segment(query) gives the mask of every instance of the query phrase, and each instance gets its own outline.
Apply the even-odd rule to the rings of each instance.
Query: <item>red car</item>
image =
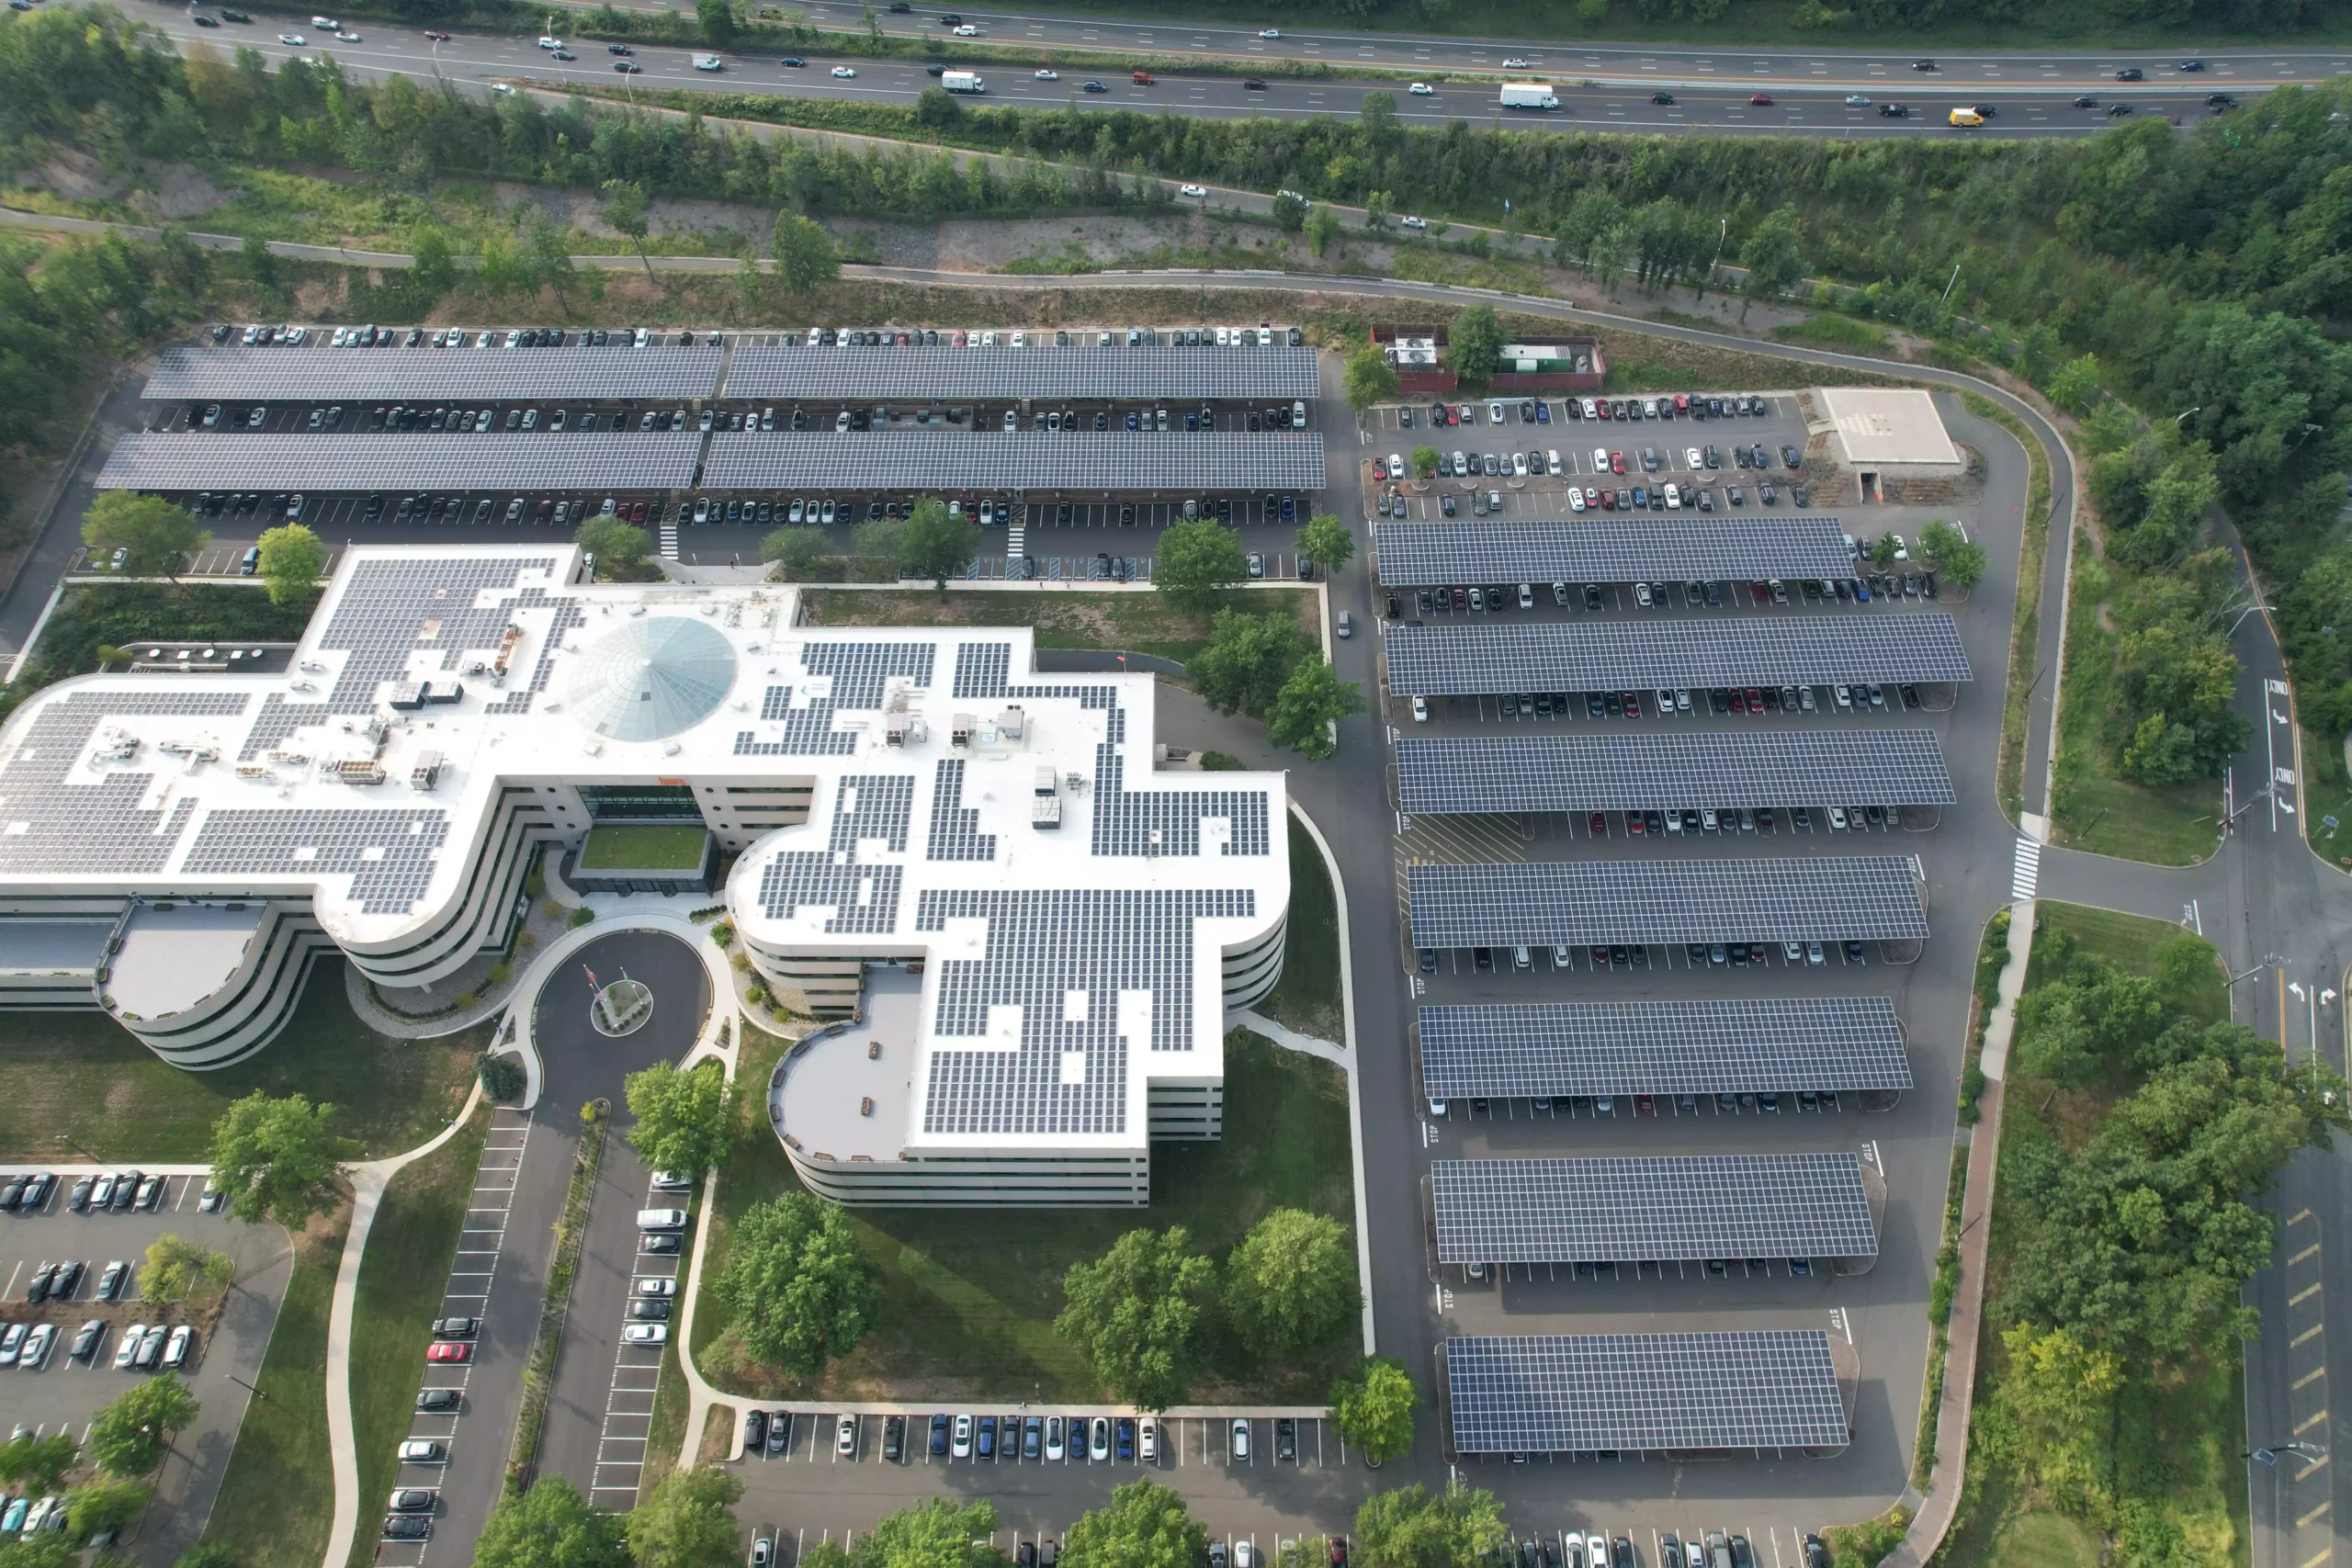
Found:
[[[1769,94],[1758,92],[1751,95],[1749,100],[1750,106],[1760,107],[1770,107],[1774,101]]]
[[[465,1363],[470,1360],[472,1347],[469,1343],[455,1341],[436,1341],[430,1346],[428,1351],[428,1363]]]
[[[1625,460],[1622,451],[1611,451],[1611,471],[1619,476],[1627,473]]]
[[[426,39],[436,42],[451,40],[451,34],[446,31],[425,29],[423,35]]]

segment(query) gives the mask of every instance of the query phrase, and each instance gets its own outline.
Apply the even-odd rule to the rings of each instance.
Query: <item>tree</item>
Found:
[[[568,311],[568,286],[576,276],[565,232],[544,210],[532,211],[526,245],[533,285],[551,288],[557,293],[560,304]]]
[[[1989,561],[1984,546],[1964,536],[1957,526],[1939,519],[1931,521],[1920,532],[1921,553],[1935,563],[1942,577],[1962,590],[1971,588],[1981,580]]]
[[[1421,1483],[1374,1495],[1360,1506],[1356,1521],[1359,1541],[1368,1561],[1386,1568],[1470,1568],[1487,1554],[1505,1548],[1509,1538],[1495,1497],[1485,1490],[1469,1488],[1455,1479],[1442,1494],[1432,1495]]]
[[[427,298],[436,299],[456,284],[456,270],[453,253],[447,232],[435,224],[420,224],[413,232],[409,249],[413,257],[410,276],[417,289]]]
[[[505,1494],[481,1530],[474,1550],[473,1568],[626,1568],[628,1559],[626,1525],[619,1517],[594,1508],[572,1483],[560,1477],[543,1475],[526,1492]]]
[[[906,527],[905,519],[871,519],[856,526],[853,533],[853,552],[861,563],[876,563],[871,570],[895,570]]]
[[[631,181],[607,180],[601,186],[604,197],[597,214],[607,226],[631,241],[639,254],[650,282],[655,277],[644,244],[650,231],[650,205],[642,186]]]
[[[2095,355],[2084,355],[2069,360],[2052,375],[2048,387],[2048,394],[2053,405],[2066,412],[2081,415],[2087,412],[2100,385],[2102,368]]]
[[[865,1336],[876,1308],[874,1286],[849,1221],[840,1209],[797,1191],[749,1209],[735,1224],[730,1257],[710,1288],[732,1312],[752,1357],[797,1378],[816,1378],[828,1359],[847,1355]]]
[[[240,248],[241,259],[247,276],[263,288],[276,289],[282,280],[279,259],[266,239],[256,233],[249,233],[244,236]]]
[[[969,517],[952,517],[945,503],[934,497],[918,502],[900,534],[894,563],[902,578],[931,578],[943,595],[949,577],[963,575],[980,550],[980,530]]]
[[[599,571],[616,578],[635,571],[650,556],[653,544],[648,531],[620,518],[617,514],[599,514],[580,525],[574,538],[582,549],[594,557]]]
[[[1399,376],[1378,344],[1368,344],[1350,356],[1346,362],[1343,376],[1343,389],[1351,408],[1360,414],[1374,404],[1396,397],[1399,388]]]
[[[67,1495],[66,1505],[69,1532],[77,1542],[105,1530],[118,1530],[139,1516],[154,1495],[154,1488],[139,1481],[101,1476],[78,1486]]]
[[[1767,215],[1749,234],[1739,254],[1747,270],[1746,290],[1751,298],[1769,298],[1788,289],[1805,275],[1805,263],[1800,250],[1802,231],[1797,210],[1786,205]]]
[[[773,232],[773,249],[778,278],[792,295],[807,296],[821,284],[834,282],[839,276],[839,254],[829,232],[821,224],[797,212],[780,211]]]
[[[323,1103],[314,1106],[299,1093],[275,1100],[259,1089],[231,1106],[214,1124],[209,1159],[212,1185],[229,1195],[231,1213],[250,1224],[267,1219],[298,1230],[309,1216],[331,1206],[345,1164],[362,1152],[360,1144],[330,1130],[334,1106]]]
[[[1487,385],[1494,376],[1506,334],[1493,308],[1476,304],[1456,314],[1449,331],[1448,361],[1465,389],[1474,389]]]
[[[79,1445],[70,1432],[62,1428],[45,1437],[21,1436],[0,1446],[0,1483],[18,1485],[25,1495],[39,1495],[55,1491],[63,1475],[74,1467],[79,1453]]]
[[[731,0],[696,0],[695,14],[704,39],[715,48],[724,49],[734,43],[738,31],[738,23]]]
[[[258,573],[265,581],[273,604],[297,604],[315,592],[325,552],[316,533],[300,523],[288,523],[263,531],[258,540]]]
[[[1317,205],[1306,215],[1304,227],[1313,254],[1319,257],[1326,254],[1331,243],[1340,234],[1342,225],[1338,214],[1328,205]]]
[[[1290,1208],[1276,1208],[1261,1218],[1233,1249],[1227,1261],[1223,1296],[1227,1315],[1245,1341],[1265,1356],[1284,1356],[1321,1347],[1360,1318],[1362,1296],[1357,1275],[1357,1258],[1346,1227],[1331,1218]]]
[[[1324,567],[1327,570],[1335,571],[1344,567],[1354,553],[1354,541],[1347,527],[1335,513],[1317,513],[1307,520],[1297,535],[1298,550],[1303,557]]]
[[[1188,662],[1186,671],[1197,694],[1216,711],[1229,714],[1239,710],[1261,717],[1271,715],[1291,673],[1313,649],[1309,638],[1293,617],[1283,614],[1257,615],[1223,607],[1213,616],[1211,642]]]
[[[225,1291],[235,1276],[235,1259],[230,1255],[186,1240],[172,1233],[164,1233],[146,1250],[144,1269],[139,1280],[142,1297],[166,1304],[186,1302],[207,1303]]]
[[[1205,1529],[1191,1517],[1180,1494],[1147,1479],[1116,1488],[1108,1506],[1087,1512],[1072,1524],[1065,1538],[1060,1560],[1065,1568],[1192,1568],[1208,1559],[1208,1537]]]
[[[962,115],[962,106],[956,96],[938,85],[926,86],[920,92],[914,108],[914,117],[918,124],[934,131],[941,131],[955,124]]]
[[[1159,1234],[1142,1228],[1126,1233],[1097,1263],[1071,1265],[1064,1279],[1067,1305],[1055,1323],[1056,1333],[1079,1345],[1115,1398],[1148,1410],[1161,1409],[1180,1400],[1191,1383],[1204,1305],[1214,1286],[1215,1265],[1192,1250],[1191,1235],[1181,1225]]]
[[[626,1529],[628,1550],[639,1568],[734,1568],[743,1552],[730,1506],[742,1496],[743,1486],[739,1478],[713,1467],[697,1466],[674,1470],[653,1487],[628,1517]]]
[[[1893,567],[1896,561],[1896,547],[1894,536],[1890,532],[1878,536],[1872,546],[1870,554],[1872,564],[1882,570]]]
[[[1434,477],[1442,457],[1436,446],[1424,444],[1415,447],[1409,457],[1415,473],[1419,478],[1427,479]]]
[[[1271,206],[1271,214],[1277,227],[1286,232],[1298,232],[1305,227],[1310,206],[1303,197],[1286,191],[1277,193]]]
[[[879,1520],[859,1539],[842,1559],[849,1568],[1001,1568],[1006,1560],[989,1540],[999,1527],[995,1509],[985,1500],[961,1505],[944,1498],[934,1498],[922,1504],[901,1508]]]
[[[1413,1441],[1418,1393],[1403,1363],[1392,1358],[1367,1357],[1355,1373],[1337,1382],[1329,1398],[1335,1423],[1342,1434],[1363,1452],[1368,1463],[1377,1465],[1409,1451]]]
[[[1212,605],[1227,588],[1247,579],[1247,560],[1232,533],[1215,519],[1205,517],[1171,525],[1160,534],[1152,574],[1156,587],[1182,610],[1197,611]]]
[[[508,1102],[520,1098],[527,1084],[527,1074],[519,1058],[512,1053],[486,1051],[477,1057],[477,1075],[485,1094],[494,1101]]]
[[[1328,760],[1337,750],[1332,728],[1340,720],[1364,710],[1364,703],[1357,684],[1340,681],[1329,661],[1314,651],[1297,663],[1279,694],[1269,727],[1269,738],[1276,744],[1297,751],[1311,761]]]
[[[175,580],[187,556],[210,542],[210,532],[198,528],[192,513],[163,499],[125,491],[108,491],[98,495],[85,514],[81,529],[84,541],[95,553],[109,555],[118,548],[125,552],[121,570],[133,575],[164,575]]]
[[[778,569],[776,575],[787,581],[807,581],[812,574],[816,562],[826,554],[825,540],[817,531],[801,528],[784,527],[773,530],[761,542],[762,559],[774,563]]]
[[[651,1168],[693,1177],[721,1162],[743,1131],[741,1098],[715,1061],[683,1070],[665,1061],[628,1076],[625,1081],[626,1100],[635,1122],[628,1134],[628,1144]]]
[[[0,1568],[76,1568],[81,1561],[79,1546],[62,1534],[44,1530],[37,1535],[12,1540],[0,1546]]]
[[[170,1433],[186,1428],[198,1414],[200,1404],[175,1373],[169,1373],[135,1385],[96,1414],[87,1431],[86,1439],[91,1459],[106,1472],[121,1478],[147,1475],[160,1462],[168,1446]]]

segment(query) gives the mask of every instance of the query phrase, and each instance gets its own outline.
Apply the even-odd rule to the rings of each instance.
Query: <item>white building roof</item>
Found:
[[[1815,390],[1849,467],[1960,467],[1962,461],[1928,390],[1913,389],[1825,388]]]

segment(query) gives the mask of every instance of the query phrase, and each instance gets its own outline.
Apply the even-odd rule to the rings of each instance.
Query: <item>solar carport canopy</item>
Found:
[[[1910,1089],[1914,1079],[1894,1005],[1884,996],[1429,1006],[1418,1010],[1423,1089],[1427,1099],[1713,1094],[1899,1091]]]
[[[583,490],[668,491],[691,484],[701,441],[700,433],[567,432],[524,434],[130,434],[117,445],[96,484],[101,490],[181,491],[277,490],[311,491]]]
[[[1493,582],[1614,582],[1665,580],[1844,579],[1855,571],[1838,518],[1718,515],[1693,513],[1667,517],[1614,515],[1602,519],[1476,524],[1445,523],[1376,525],[1374,532],[1380,583],[1390,588]]]
[[[1710,859],[1412,865],[1408,872],[1414,943],[1420,948],[1607,943],[1656,943],[1736,939],[1766,942],[1924,940],[1928,932],[1913,859],[1893,855],[1733,860]]]
[[[1934,732],[1927,729],[1808,729],[1568,732],[1526,736],[1401,738],[1396,748],[1400,807],[1408,814],[1570,812],[1676,803],[1762,807],[1815,801],[1849,805],[1942,806],[1956,799]]]
[[[1781,1258],[1858,1258],[1877,1256],[1878,1246],[1858,1156],[1849,1151],[1751,1156],[1562,1157],[1434,1161],[1430,1172],[1441,1263],[1492,1264]]]
[[[713,435],[703,483],[712,490],[1163,491],[1318,491],[1326,484],[1320,434],[967,433],[933,431],[823,434],[746,432]]]
[[[738,347],[728,368],[725,395],[729,399],[837,401],[968,400],[1147,400],[1159,399],[1267,403],[1317,400],[1319,393],[1315,350],[1310,348],[1143,349],[1088,345],[1061,347]]]
[[[1827,1334],[1818,1329],[1575,1336],[1459,1337],[1445,1344],[1453,1446],[1464,1454],[1786,1448],[1838,1449],[1849,1443],[1848,1424]]]
[[[1873,614],[1862,613],[1736,618],[1695,618],[1653,621],[1589,620],[1432,626],[1396,626],[1385,637],[1389,690],[1394,695],[1479,695],[1509,693],[1865,682],[1957,682],[1972,679],[1951,615],[1941,612]]]
[[[142,390],[141,398],[215,401],[409,402],[413,401],[603,400],[628,399],[708,399],[718,389],[723,350],[709,346],[571,347],[462,349],[229,346],[166,348]]]

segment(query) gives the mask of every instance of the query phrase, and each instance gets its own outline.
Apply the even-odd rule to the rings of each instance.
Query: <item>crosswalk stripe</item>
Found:
[[[2035,897],[2041,846],[2032,840],[2021,837],[2017,840],[2014,856],[2012,882],[2012,897],[2022,899]]]

